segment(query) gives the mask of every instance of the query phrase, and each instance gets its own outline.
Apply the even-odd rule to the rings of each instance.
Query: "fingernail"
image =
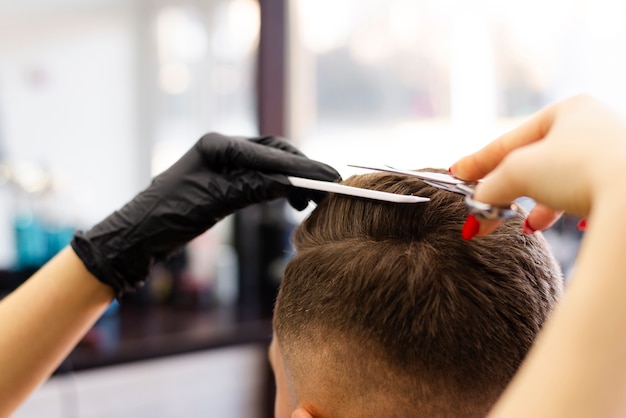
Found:
[[[582,218],[578,223],[576,228],[580,231],[585,231],[587,226],[586,221],[586,219]]]
[[[528,219],[527,217],[524,221],[522,228],[522,232],[527,235],[530,235],[535,233],[536,231],[537,230],[532,227],[531,227],[529,223]]]
[[[448,171],[451,175],[452,174],[452,166],[448,168]]]
[[[473,214],[469,214],[464,225],[462,229],[462,237],[466,240],[471,240],[479,232],[480,226],[479,222]]]

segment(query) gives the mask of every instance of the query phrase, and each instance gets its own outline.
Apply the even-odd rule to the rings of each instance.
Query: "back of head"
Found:
[[[344,184],[392,192],[431,197],[431,202],[419,204],[396,204],[331,195],[320,204],[296,231],[293,238],[296,254],[287,267],[275,308],[274,327],[295,398],[316,396],[326,416],[396,416],[461,417],[484,416],[517,370],[561,291],[561,273],[541,235],[526,236],[521,233],[522,215],[507,222],[489,236],[466,241],[461,238],[461,229],[467,215],[462,196],[428,186],[419,179],[389,174],[377,173],[350,177]]]

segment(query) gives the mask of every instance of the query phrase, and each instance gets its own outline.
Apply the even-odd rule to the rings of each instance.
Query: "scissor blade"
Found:
[[[424,180],[423,179],[424,183],[425,183],[431,186],[444,190],[451,192],[465,195],[466,194],[455,185],[436,181]]]
[[[396,203],[418,203],[427,202],[431,199],[425,197],[410,195],[405,195],[349,186],[336,183],[288,176],[288,179],[293,186],[307,189],[323,191],[340,194],[371,199],[391,202]]]
[[[431,172],[424,171],[402,170],[387,166],[371,166],[353,165],[351,164],[347,166],[377,171],[388,172],[398,174],[413,176],[421,179],[453,185],[464,183],[463,181],[448,174]]]

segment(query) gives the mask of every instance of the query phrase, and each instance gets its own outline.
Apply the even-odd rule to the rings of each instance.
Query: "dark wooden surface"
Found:
[[[68,370],[75,371],[193,352],[237,345],[255,343],[268,345],[271,338],[271,319],[242,318],[235,308],[187,309],[164,306],[142,307],[121,307],[117,313],[103,316],[69,356],[64,366],[59,369],[59,373]]]

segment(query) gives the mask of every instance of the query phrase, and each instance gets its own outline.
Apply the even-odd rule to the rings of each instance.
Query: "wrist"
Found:
[[[79,231],[74,236],[71,242],[71,246],[85,267],[96,279],[112,288],[116,298],[119,299],[124,293],[133,292],[140,288],[144,285],[148,270],[149,261],[145,262],[145,270],[136,274],[122,273],[115,268],[115,264],[124,264],[116,259],[114,254],[106,254],[83,233]]]

